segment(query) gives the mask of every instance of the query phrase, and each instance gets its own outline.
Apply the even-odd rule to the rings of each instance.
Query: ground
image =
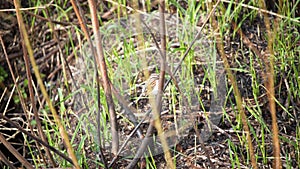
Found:
[[[60,101],[58,88],[62,88],[65,97],[70,96],[71,92],[75,85],[71,79],[70,72],[80,72],[83,68],[78,66],[78,60],[81,56],[80,51],[83,37],[70,27],[79,25],[74,12],[68,13],[70,20],[53,23],[62,27],[56,27],[59,43],[56,40],[46,24],[47,19],[43,17],[33,20],[32,16],[37,15],[25,10],[24,15],[27,20],[27,29],[34,52],[34,56],[41,72],[48,91],[61,117],[66,119],[66,126],[69,136],[73,138],[74,149],[81,149],[86,154],[84,167],[95,168],[97,157],[97,142],[90,142],[97,139],[88,137],[89,129],[77,129],[83,126],[89,128],[97,125],[79,125],[83,113],[80,107],[73,107],[77,99],[67,99]],[[236,20],[242,23],[241,28],[245,36],[242,38],[240,34],[235,32],[233,24],[229,24],[224,34],[225,53],[235,76],[243,100],[243,104],[249,125],[259,168],[272,168],[272,158],[273,153],[272,140],[272,121],[268,98],[266,92],[264,74],[266,70],[260,58],[254,54],[249,45],[244,41],[246,37],[250,40],[250,44],[254,46],[262,53],[266,52],[268,43],[264,21],[261,15],[256,15],[241,22],[242,17],[250,11],[245,9]],[[177,168],[250,168],[248,147],[244,145],[245,141],[245,135],[242,129],[241,118],[237,110],[235,96],[232,91],[232,83],[227,77],[226,82],[227,95],[222,119],[215,127],[210,138],[204,142],[204,148],[195,135],[195,129],[189,128],[176,145],[171,146],[171,153],[175,160]],[[284,168],[297,168],[299,155],[298,144],[300,100],[299,93],[299,37],[299,27],[292,25],[285,25],[280,35],[286,37],[292,36],[283,47],[286,51],[295,51],[294,56],[290,55],[286,56],[284,61],[279,58],[275,60],[275,91],[277,119],[279,130],[281,150],[281,157]],[[0,83],[3,96],[1,110],[7,116],[24,129],[28,129],[33,120],[33,113],[26,113],[22,107],[17,92],[13,92],[13,100],[10,100],[10,92],[14,83],[4,53],[4,49],[12,66],[15,76],[19,77],[18,84],[29,112],[31,111],[28,87],[23,57],[22,43],[16,18],[8,12],[0,12],[0,35],[4,42],[4,46],[0,49],[1,57],[1,68],[0,77],[4,79]],[[3,129],[2,133],[7,139],[24,157],[30,161],[32,157],[29,153],[28,145],[21,133],[10,124],[1,119],[0,123]],[[36,106],[43,120],[43,128],[49,132],[49,137],[55,140],[60,140],[53,130],[57,130],[53,125],[53,118],[44,114],[47,109],[43,96],[39,93],[40,88],[36,87]],[[156,165],[156,168],[167,168],[163,155],[158,155],[153,158],[142,159],[138,164],[141,169],[145,165]],[[205,68],[196,62],[192,66],[191,78],[200,84],[195,88],[199,88],[205,76]],[[132,102],[141,94],[141,87],[132,87],[124,85],[125,90],[119,93]],[[119,115],[120,132],[126,138],[133,128]],[[204,110],[209,111],[210,103],[209,97],[210,89],[202,91],[199,95],[204,104]],[[131,84],[138,85],[145,79],[140,70],[135,70],[131,77]],[[145,111],[149,109],[148,98],[143,98],[133,105],[140,111]],[[1,143],[1,152],[7,156],[16,166],[21,166],[20,162],[4,148]],[[119,158],[113,168],[124,168],[130,163],[131,159]],[[163,104],[169,109],[171,94],[171,88],[167,90]],[[119,62],[111,58],[106,61],[112,63],[108,68],[115,71]],[[197,128],[202,129],[205,117],[201,114],[197,119],[199,123]],[[116,18],[111,13],[108,18],[103,18],[102,26]],[[112,157],[108,148],[103,150],[108,163]],[[64,62],[68,62],[69,68],[64,68],[58,56],[66,57]],[[75,113],[70,113],[62,111],[60,103],[64,103],[65,107]],[[3,3],[0,8],[13,8],[12,3]],[[79,84],[92,79],[80,79],[74,74],[75,79]],[[57,144],[54,140],[51,146],[57,146],[59,150],[64,150],[65,146]],[[141,128],[144,133],[149,123],[144,123]],[[112,83],[118,85],[124,83],[122,79],[118,81],[116,80]],[[87,104],[92,105],[96,102],[92,100],[87,100]],[[180,108],[180,104],[176,103],[174,112]],[[168,116],[162,116],[162,119],[168,122]],[[117,105],[117,110],[120,114],[122,109]],[[37,80],[32,73],[34,85]],[[206,81],[205,86],[211,87],[210,83]],[[177,75],[178,83],[183,82]],[[84,10],[88,7],[82,2]],[[104,8],[103,13],[110,14]],[[158,70],[152,67],[152,73]],[[116,41],[109,37],[108,41]],[[69,86],[65,86],[65,82],[69,82]],[[179,98],[171,98],[179,102]],[[67,69],[67,79],[64,74]],[[6,166],[1,161],[0,166]],[[67,2],[65,7],[71,6]],[[203,20],[199,20],[199,27]],[[209,160],[213,163],[214,167],[210,164]],[[22,4],[26,7],[30,4]],[[10,140],[7,136],[13,136]],[[32,149],[36,145],[30,145]],[[132,69],[126,71],[133,72]],[[133,62],[129,60],[129,64]]]

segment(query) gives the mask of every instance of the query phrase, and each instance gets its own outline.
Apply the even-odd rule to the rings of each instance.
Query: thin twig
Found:
[[[282,167],[282,162],[280,158],[280,148],[279,131],[277,122],[276,109],[275,99],[274,78],[274,60],[275,58],[273,48],[274,41],[276,33],[279,27],[278,20],[279,19],[275,18],[274,23],[273,31],[271,30],[271,26],[270,21],[268,16],[265,12],[264,15],[264,22],[266,27],[268,38],[268,44],[267,48],[268,52],[265,53],[264,58],[264,63],[266,67],[266,72],[263,77],[264,77],[265,84],[267,91],[268,98],[272,121],[273,146],[274,152],[273,156],[274,156],[273,168],[277,169],[281,169]],[[261,8],[265,10],[266,6],[265,1],[261,0],[259,2]],[[280,7],[282,7],[282,1],[281,3]],[[280,11],[283,9],[281,8],[278,10]]]
[[[224,50],[224,45],[222,41],[223,38],[221,33],[216,35],[217,43],[217,47],[224,64],[225,69],[227,73],[229,79],[232,84],[235,97],[237,105],[238,110],[241,116],[242,121],[244,130],[246,134],[247,144],[248,142],[250,156],[251,160],[252,167],[255,169],[257,169],[257,164],[255,159],[255,155],[252,143],[252,139],[251,139],[249,127],[247,122],[247,118],[245,114],[245,111],[243,107],[242,102],[241,95],[239,91],[236,79],[231,70]],[[217,31],[219,27],[218,24],[218,23],[215,17],[212,17],[212,25],[214,30]],[[209,4],[211,8],[212,3],[209,3]]]
[[[94,62],[94,66],[95,68],[97,67],[96,62],[96,52],[94,46],[87,30],[86,21],[84,17],[83,16],[82,11],[80,5],[76,5],[78,4],[77,0],[71,0],[72,5],[80,24],[82,31],[83,29],[84,34],[87,39],[88,43],[91,48],[93,58]],[[100,85],[98,80],[97,83],[97,103],[98,107],[97,112],[97,117],[98,125],[97,123],[98,136],[100,151],[99,149],[100,157],[104,165],[104,168],[107,169],[107,163],[102,149],[101,138],[101,131],[100,127],[101,123],[100,118],[100,111],[101,107],[100,102]],[[99,74],[97,70],[96,73],[96,77],[99,78]]]
[[[89,0],[88,3],[90,8],[93,31],[95,40],[95,44],[97,53],[96,58],[97,65],[100,70],[101,76],[103,80],[103,86],[109,113],[110,114],[110,118],[112,141],[112,153],[116,155],[118,153],[119,143],[118,128],[117,117],[115,112],[115,108],[111,92],[110,82],[107,73],[107,69],[106,62],[105,62],[103,49],[100,30],[99,29],[99,22],[97,16],[96,4],[93,0]]]
[[[18,169],[5,157],[8,155],[4,155],[0,149],[0,160],[4,162],[5,166],[6,165],[11,169]]]
[[[0,142],[15,156],[22,164],[23,165],[27,168],[30,169],[34,169],[34,168],[20,153],[6,140],[4,136],[0,133]]]
[[[272,15],[279,18],[284,19],[285,19],[289,20],[293,22],[300,23],[299,19],[287,17],[288,16],[281,15],[277,13],[269,11],[268,10],[256,7],[241,3],[234,2],[227,0],[222,0],[220,1],[225,2],[229,4],[232,3],[236,5],[242,5],[240,6],[255,10],[259,12],[263,12],[261,13],[266,14]]]
[[[166,33],[165,18],[164,14],[165,6],[165,2],[166,1],[162,0],[159,2],[159,6],[160,26],[160,32],[161,48],[160,50],[162,54],[160,61],[161,63],[160,75],[158,85],[158,93],[156,97],[157,98],[153,97],[153,112],[154,124],[156,128],[161,141],[165,156],[165,159],[167,163],[168,167],[168,168],[175,169],[175,167],[172,161],[172,158],[166,138],[162,128],[161,121],[160,113],[162,108],[162,99],[164,84],[165,79],[166,63]],[[151,102],[151,96],[150,98],[150,104]]]
[[[69,162],[73,165],[73,163],[71,159],[64,154],[62,153],[58,150],[51,146],[46,142],[45,142],[39,138],[32,134],[27,131],[21,127],[17,124],[15,123],[7,117],[0,113],[0,118],[1,118],[8,122],[8,123],[16,128],[23,133],[28,136],[42,145],[46,147],[64,159]]]
[[[26,54],[25,48],[21,48],[23,49],[25,54],[24,57],[25,64],[26,68],[26,72],[28,81],[28,87],[30,95],[30,99],[32,104],[32,108],[34,113],[34,116],[36,120],[39,134],[43,140],[43,141],[47,142],[47,140],[43,132],[41,124],[35,102],[33,90],[32,85],[31,75],[30,71],[28,58],[26,57],[27,53]],[[18,94],[18,96],[20,100],[22,108],[24,112],[28,112],[23,96],[18,86],[17,81],[13,72],[12,67],[8,58],[8,56],[6,50],[5,45],[3,41],[1,34],[0,37],[0,42],[3,49],[3,50],[11,75],[12,78]],[[53,166],[57,166],[56,165],[51,154],[50,155],[49,149],[46,148],[46,153],[49,159]],[[27,113],[24,113],[26,118],[28,122],[28,126],[32,134],[33,133],[34,133],[32,125],[30,123],[30,118]],[[40,146],[36,143],[35,143],[37,147],[38,150],[41,154],[42,159],[45,161],[45,157],[44,156],[41,152],[41,150]],[[29,77],[28,75],[29,73]]]
[[[147,146],[150,141],[150,138],[147,138],[147,136],[152,136],[151,132],[153,131],[153,125],[152,121],[151,121],[146,134],[145,138],[142,143],[137,152],[134,158],[131,162],[126,168],[129,169],[133,168],[136,164],[138,161],[138,160],[143,154]],[[178,65],[175,69],[173,75],[175,75],[178,70],[185,59],[187,55],[193,46],[200,35],[204,27],[208,21],[210,17],[214,12],[219,1],[218,2],[214,8],[212,10],[207,16],[202,26],[199,30],[193,41],[191,43],[188,48],[185,52]],[[172,78],[165,83],[163,91],[167,88],[168,84],[171,82]],[[146,116],[150,114],[152,110],[150,109],[146,113],[145,112]],[[161,55],[163,55],[161,51],[159,50]],[[144,23],[144,25],[148,25],[146,24]],[[157,44],[156,44],[157,46],[159,45]],[[148,29],[149,31],[149,28]]]
[[[80,168],[77,158],[74,152],[74,150],[71,144],[67,133],[58,115],[56,110],[53,105],[52,102],[49,97],[40,75],[40,73],[34,57],[33,56],[33,52],[29,39],[20,10],[20,4],[18,0],[14,0],[14,3],[20,31],[22,36],[22,40],[23,40],[27,50],[33,69],[42,93],[47,103],[56,123],[59,129],[61,137],[62,137],[66,145],[68,153],[72,159],[74,164],[75,169],[76,168]]]
[[[137,153],[136,153],[134,158],[126,168],[127,169],[131,169],[135,167],[137,163],[140,158],[144,153],[147,147],[152,140],[153,139],[152,136],[153,131],[154,127],[154,122],[152,117],[151,120],[145,136],[145,137],[142,142],[141,145],[138,150]]]
[[[146,120],[147,116],[145,116],[137,125],[136,123],[134,130],[129,134],[128,138],[124,141],[123,145],[121,145],[121,146],[118,153],[113,159],[112,161],[111,159],[111,162],[108,167],[109,168],[113,166],[117,159],[117,158],[122,151],[125,147],[129,141],[136,132],[139,132],[137,131],[141,128],[139,128],[144,121]]]

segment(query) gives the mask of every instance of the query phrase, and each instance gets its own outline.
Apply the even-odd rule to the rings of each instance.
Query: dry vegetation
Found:
[[[224,0],[211,2],[201,1],[169,1],[165,4],[159,1],[120,2],[108,1],[93,2],[56,0],[51,2],[35,1],[16,1],[5,0],[0,2],[0,85],[1,89],[0,140],[0,168],[70,168],[258,168],[297,168],[300,164],[299,136],[300,88],[300,38],[299,33],[300,1],[293,2],[277,1],[272,5],[256,0],[229,2]],[[159,74],[158,87],[158,94],[154,96],[144,94],[145,87],[143,82],[153,73]],[[162,24],[166,25],[166,37],[162,36],[164,28]],[[159,10],[165,12],[164,20]]]

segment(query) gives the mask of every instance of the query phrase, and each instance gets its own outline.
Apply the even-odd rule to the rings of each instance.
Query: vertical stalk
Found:
[[[264,73],[264,77],[265,85],[267,90],[267,94],[268,98],[272,121],[273,144],[274,154],[274,159],[273,168],[277,169],[281,169],[282,167],[282,163],[280,157],[280,147],[279,134],[277,121],[276,112],[275,100],[274,79],[274,53],[273,48],[274,38],[276,34],[276,31],[278,27],[278,20],[274,18],[274,31],[272,32],[270,24],[269,16],[265,13],[263,13],[264,18],[264,22],[266,27],[268,38],[268,49],[267,47],[268,52],[263,56],[264,63],[266,67],[266,73]],[[260,7],[265,10],[266,8],[265,2],[262,0],[260,0]],[[281,5],[279,6],[282,6],[282,2],[280,3]]]
[[[223,40],[222,33],[220,33],[216,35],[217,45],[218,50],[222,59],[223,60],[225,69],[227,73],[229,79],[232,84],[235,98],[237,104],[237,108],[241,116],[242,121],[243,125],[243,128],[246,134],[247,143],[249,148],[249,152],[251,160],[251,164],[254,169],[258,169],[257,165],[254,151],[250,134],[250,130],[248,124],[247,117],[246,117],[244,108],[243,108],[241,95],[239,91],[235,76],[233,74],[230,68],[227,58],[225,54]],[[215,32],[216,31],[217,31],[219,27],[217,21],[215,17],[212,17],[212,26]],[[212,3],[209,3],[209,8],[212,9]]]
[[[22,36],[22,40],[23,40],[28,52],[30,61],[32,65],[36,78],[41,89],[41,91],[45,99],[54,118],[55,122],[59,128],[60,133],[66,145],[68,153],[73,161],[75,168],[80,168],[80,167],[72,146],[69,139],[68,135],[56,111],[49,97],[40,75],[36,62],[33,55],[33,52],[29,39],[20,10],[20,4],[18,0],[14,0],[14,4],[16,9],[16,13],[18,21],[20,31]]]
[[[96,6],[94,1],[93,0],[89,0],[88,2],[91,11],[91,15],[93,30],[95,38],[96,47],[97,55],[96,59],[97,65],[100,69],[101,76],[103,81],[103,86],[107,105],[110,116],[110,120],[112,136],[112,152],[115,156],[118,153],[119,143],[118,128],[117,119],[115,111],[115,108],[111,92],[110,83],[107,73],[107,67],[105,62],[103,49],[99,27],[99,22],[97,16]]]

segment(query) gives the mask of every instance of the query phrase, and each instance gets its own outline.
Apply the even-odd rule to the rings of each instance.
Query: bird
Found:
[[[156,96],[158,93],[158,87],[159,79],[159,75],[155,73],[152,73],[147,80],[141,83],[142,87],[142,91],[139,97],[137,98],[135,102],[137,103],[141,98],[146,96],[151,97],[156,97]]]
[[[151,95],[156,96],[158,93],[158,87],[159,79],[159,75],[155,73],[152,73],[148,79],[145,83],[144,88],[143,86],[142,95],[143,93],[149,96]]]

